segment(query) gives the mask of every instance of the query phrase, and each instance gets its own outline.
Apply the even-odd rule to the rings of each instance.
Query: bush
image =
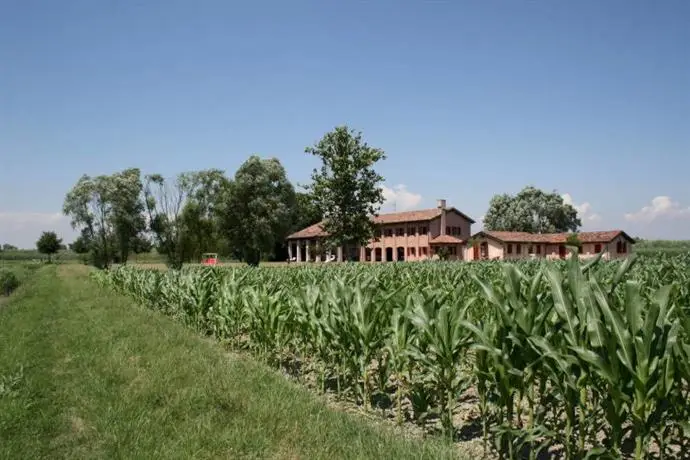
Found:
[[[6,269],[0,268],[0,294],[8,296],[20,285],[19,280],[15,273]]]

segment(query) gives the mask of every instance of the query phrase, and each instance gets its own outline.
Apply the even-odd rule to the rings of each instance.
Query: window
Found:
[[[507,246],[507,252],[508,254],[512,254],[512,248],[513,250],[512,244],[509,243]]]
[[[601,251],[601,244],[595,244],[594,247],[594,253],[600,253]],[[619,253],[620,251],[620,245],[619,247]]]
[[[428,253],[428,248],[426,247],[422,247],[421,250],[421,255],[422,255],[426,256]]]
[[[412,247],[411,247],[409,248],[408,249],[408,256],[415,256],[416,254],[416,248]]]
[[[404,228],[400,227],[398,228],[396,228],[396,236],[404,236]]]
[[[449,235],[451,234],[451,227],[447,226],[446,227],[446,234]]]
[[[450,251],[449,251],[451,255],[457,255],[457,248],[453,246],[454,247],[450,247]]]
[[[393,236],[393,232],[392,229],[388,228],[384,230],[384,236],[388,237]]]
[[[519,255],[521,254],[521,244],[517,243],[519,244],[516,244],[516,254]]]
[[[537,245],[536,248],[536,253],[537,255],[541,254],[541,245]]]
[[[617,243],[617,252],[620,253],[626,253],[627,250],[626,243],[627,242],[619,241]]]
[[[528,248],[528,254],[534,254],[534,246],[532,245],[531,244]]]
[[[427,234],[428,232],[427,233],[427,228],[426,226],[422,226],[420,229],[420,234],[423,235]]]

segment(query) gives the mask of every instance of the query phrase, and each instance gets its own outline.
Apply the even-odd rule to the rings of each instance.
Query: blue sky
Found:
[[[690,238],[690,51],[690,1],[584,0],[573,2],[533,1],[274,1],[6,1],[0,4],[0,241],[31,248],[41,230],[56,229],[71,242],[68,220],[59,215],[65,194],[82,173],[103,174],[129,167],[165,174],[215,167],[231,174],[250,154],[279,157],[294,182],[306,182],[316,161],[303,151],[336,125],[346,124],[361,131],[370,144],[384,149],[389,157],[377,169],[386,178],[387,195],[399,209],[429,207],[440,197],[478,220],[485,213],[492,194],[515,193],[528,184],[565,194],[581,210],[585,229],[621,228],[643,237]]]

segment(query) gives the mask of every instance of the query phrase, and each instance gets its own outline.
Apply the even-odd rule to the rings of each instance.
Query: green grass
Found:
[[[44,266],[23,284],[0,311],[0,458],[109,458],[144,459],[166,458],[339,458],[452,458],[458,451],[440,439],[412,440],[393,430],[352,415],[329,409],[315,396],[254,361],[225,353],[218,344],[202,338],[169,318],[133,305],[129,299],[101,290],[86,277],[87,269],[78,265]]]

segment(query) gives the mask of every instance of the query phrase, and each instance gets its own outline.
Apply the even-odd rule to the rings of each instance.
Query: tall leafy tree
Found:
[[[353,131],[346,126],[339,126],[327,134],[314,146],[306,148],[306,152],[321,159],[322,165],[320,169],[313,169],[312,182],[308,187],[324,220],[324,229],[329,235],[326,244],[332,247],[347,244],[365,244],[374,234],[375,227],[371,217],[377,213],[384,199],[380,185],[384,178],[373,169],[376,163],[385,158],[385,154],[381,149],[370,147],[362,138],[361,133]]]
[[[253,155],[237,170],[232,183],[227,188],[220,217],[220,221],[231,246],[245,262],[251,265],[258,265],[260,260],[270,257],[274,250],[276,242],[284,240],[290,230],[295,202],[295,192],[292,184],[288,181],[285,170],[277,158],[263,159]]]
[[[52,255],[57,253],[61,249],[62,245],[62,239],[58,238],[57,234],[54,232],[43,232],[36,244],[36,246],[39,252],[48,256],[48,261],[51,262],[52,260]]]
[[[71,218],[71,227],[81,229],[83,238],[90,243],[94,264],[100,268],[107,268],[111,263],[113,256],[113,227],[112,210],[113,196],[115,189],[113,179],[109,176],[103,176],[91,177],[84,174],[67,194],[63,206],[63,213]]]
[[[220,252],[225,249],[220,232],[217,216],[217,211],[223,196],[229,186],[230,182],[223,170],[213,169],[192,173],[193,189],[185,204],[181,216],[184,234],[182,239],[183,251],[185,260],[198,260],[203,252]]]
[[[537,233],[550,233],[576,231],[582,224],[577,215],[577,211],[571,204],[566,204],[561,196],[557,192],[548,193],[531,186],[526,186],[517,195],[503,194],[494,196],[490,203],[489,209],[484,219],[484,226],[487,231],[519,231]]]
[[[141,247],[139,243],[146,229],[146,222],[144,212],[143,187],[140,170],[136,168],[130,168],[117,173],[111,176],[113,192],[111,196],[112,206],[112,221],[119,259],[121,263],[126,263],[130,253],[134,249],[139,250]]]
[[[184,260],[183,248],[184,230],[181,215],[186,201],[193,192],[195,185],[193,173],[188,172],[180,174],[172,179],[166,179],[160,174],[147,175],[144,188],[145,202],[151,229],[156,239],[158,251],[166,256],[168,266],[174,269],[181,268]]]

